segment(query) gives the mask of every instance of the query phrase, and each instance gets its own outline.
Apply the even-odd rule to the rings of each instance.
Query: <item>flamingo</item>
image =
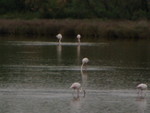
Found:
[[[78,33],[77,37],[79,44],[80,42],[81,35],[79,34]]]
[[[60,33],[56,35],[57,39],[59,40],[59,44],[61,44],[62,36]]]
[[[139,84],[138,84],[136,88],[138,89],[138,96],[141,96],[142,98],[142,94],[144,94],[143,90],[144,91],[145,90],[146,92],[147,88],[147,85],[143,83]],[[146,97],[146,94],[145,95]]]
[[[76,90],[77,92],[77,97],[79,97],[79,92],[82,92],[83,91],[85,97],[85,92],[86,94],[85,90],[83,90],[80,83],[76,82],[74,83],[69,87],[75,90],[74,91]]]
[[[89,61],[89,59],[85,57],[85,58],[82,59],[81,72],[82,70],[84,65],[86,65]]]

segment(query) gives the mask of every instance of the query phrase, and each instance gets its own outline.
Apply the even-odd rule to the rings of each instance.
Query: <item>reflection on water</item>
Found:
[[[61,44],[57,45],[57,50],[58,62],[61,62],[61,60],[62,48]]]
[[[70,103],[71,111],[70,113],[81,113],[82,105],[81,107],[82,102],[81,104],[82,99],[81,101],[80,97],[73,97],[73,98]]]
[[[138,110],[138,113],[145,113],[145,112],[147,108],[147,102],[146,98],[137,98],[136,102]]]
[[[78,45],[77,48],[77,61],[79,65],[81,61],[80,60],[80,45]]]
[[[63,90],[55,89],[56,90],[48,89],[28,89],[30,90],[24,89],[26,90],[18,89],[13,89],[7,90],[9,89],[5,90],[1,90],[0,93],[0,111],[3,113],[14,113],[18,112],[31,113],[29,112],[36,113],[47,113],[51,112],[56,113],[63,112],[70,113],[83,113],[85,112],[90,113],[92,112],[97,113],[101,112],[106,113],[112,113],[112,111],[116,113],[133,113],[149,113],[149,109],[147,101],[150,99],[148,96],[147,100],[135,100],[136,95],[131,96],[131,95],[136,92],[132,91],[116,90],[117,91],[109,90],[88,90],[88,92],[85,98],[81,97],[72,97],[71,92],[67,90]]]
[[[148,41],[122,41],[96,42],[83,42],[79,44],[72,42],[64,42],[60,45],[56,42],[28,41],[0,41],[0,112],[3,113],[62,113],[129,113],[149,113],[150,109],[150,102],[150,93],[148,89],[147,93],[146,98],[142,99],[138,98],[137,97],[136,85],[140,83],[150,83],[149,74],[150,76],[150,45]],[[86,94],[85,99],[82,95],[78,98],[72,97],[72,90],[69,89],[70,84],[74,82],[78,82],[82,83],[82,87],[86,90]],[[87,71],[83,70],[83,71],[80,70],[81,62],[81,58],[85,57],[86,55],[90,60],[90,65],[88,65]]]

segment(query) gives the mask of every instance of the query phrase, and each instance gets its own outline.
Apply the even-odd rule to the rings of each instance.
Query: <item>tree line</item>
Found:
[[[77,19],[92,18],[111,19],[128,19],[132,20],[141,19],[150,19],[150,0],[0,0],[0,15],[19,13],[24,14],[24,13],[28,15],[29,13],[37,15],[36,16],[36,18],[50,18],[54,19],[63,18],[73,18]]]

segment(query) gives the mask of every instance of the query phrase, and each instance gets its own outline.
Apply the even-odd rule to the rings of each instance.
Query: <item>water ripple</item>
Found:
[[[9,42],[5,43],[5,45],[11,45],[9,44],[13,45],[22,46],[22,45],[31,46],[46,46],[55,45],[59,45],[58,42],[48,42],[34,41],[35,42],[29,41],[7,41]],[[65,46],[75,46],[79,45],[82,46],[96,46],[103,45],[107,45],[110,43],[101,43],[103,42],[99,43],[85,42],[83,42],[79,44],[75,42],[64,42],[60,45]]]
[[[77,71],[81,69],[80,66],[51,66],[37,65],[3,65],[0,67],[7,68],[27,68],[32,69],[30,68],[35,69],[33,68],[38,69],[42,69],[53,70],[57,70],[61,71],[62,70],[71,71],[75,70],[73,71]],[[122,67],[108,66],[90,66],[86,69],[89,71],[96,71],[107,70],[111,70],[109,71],[114,70],[148,70],[149,72],[150,68],[133,67]]]

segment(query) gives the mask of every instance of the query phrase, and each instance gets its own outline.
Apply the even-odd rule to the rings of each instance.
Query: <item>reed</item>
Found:
[[[124,39],[128,39],[132,38],[139,39],[149,38],[150,34],[150,22],[146,20],[135,21],[121,20],[120,21],[114,20],[105,20],[105,21],[93,19],[89,20],[74,20],[70,19],[58,20],[19,20],[11,20],[1,19],[0,22],[0,35],[18,35],[37,36],[54,36],[59,33],[63,34],[64,36],[73,37],[77,34],[79,33],[84,37],[106,38],[110,38],[117,39],[115,38]]]

